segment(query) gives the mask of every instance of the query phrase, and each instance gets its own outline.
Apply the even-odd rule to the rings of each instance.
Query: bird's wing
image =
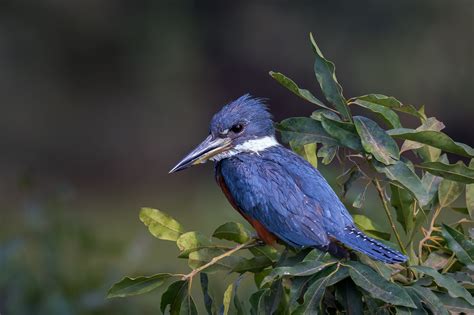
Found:
[[[237,158],[222,161],[221,170],[223,179],[232,199],[243,214],[259,222],[269,231],[284,241],[294,246],[326,246],[329,242],[326,232],[323,226],[321,208],[310,198],[304,193],[291,175],[275,161],[264,161],[260,159],[253,159],[249,161],[243,161]]]
[[[355,225],[351,216],[332,188],[318,170],[305,160],[299,156],[281,146],[278,150],[280,158],[277,159],[279,164],[288,172],[294,181],[305,195],[309,198],[320,208],[320,212],[314,213],[315,216],[320,219],[328,234],[334,237],[346,227]]]

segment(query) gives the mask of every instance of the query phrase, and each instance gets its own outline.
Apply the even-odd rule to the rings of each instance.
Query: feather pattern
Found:
[[[260,222],[267,230],[285,242],[296,247],[315,247],[327,249],[334,239],[375,259],[390,263],[400,262],[407,260],[405,256],[368,237],[356,228],[352,218],[336,194],[321,174],[306,161],[291,151],[281,146],[274,146],[258,153],[244,152],[221,161],[217,164],[216,175],[221,176],[235,205],[243,215]]]

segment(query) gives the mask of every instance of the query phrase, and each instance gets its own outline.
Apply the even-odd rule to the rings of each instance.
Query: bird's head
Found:
[[[218,112],[212,118],[208,137],[176,165],[170,172],[170,173],[182,170],[191,166],[204,163],[208,160],[218,161],[240,153],[252,151],[257,152],[278,144],[274,137],[275,133],[271,116],[266,107],[262,99],[252,97],[247,94],[226,105]]]

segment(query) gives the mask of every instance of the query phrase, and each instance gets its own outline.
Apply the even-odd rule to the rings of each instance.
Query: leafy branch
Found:
[[[401,265],[386,265],[372,260],[362,254],[356,253],[352,260],[338,260],[316,249],[274,248],[260,244],[241,223],[230,222],[217,227],[211,238],[194,231],[188,231],[175,219],[159,210],[148,208],[141,209],[140,218],[155,238],[175,242],[179,250],[178,258],[187,260],[191,271],[185,274],[161,273],[133,278],[126,277],[111,287],[108,297],[125,297],[149,292],[174,279],[161,296],[161,312],[196,314],[198,309],[191,294],[192,281],[199,273],[201,282],[203,308],[210,314],[246,314],[250,308],[250,314],[334,314],[338,313],[371,314],[423,314],[474,313],[474,242],[469,232],[474,218],[474,149],[468,145],[455,141],[443,132],[444,124],[434,117],[428,117],[424,109],[402,103],[394,97],[377,94],[369,94],[346,99],[341,86],[336,77],[334,63],[325,58],[312,35],[310,39],[315,56],[313,68],[316,79],[326,100],[322,101],[280,72],[270,72],[270,76],[290,91],[317,108],[309,117],[291,117],[276,124],[282,140],[316,167],[331,164],[344,171],[337,177],[341,198],[353,213],[354,223],[365,233],[384,242],[395,241],[401,250],[410,257],[409,263]],[[368,206],[364,205],[367,188],[371,184],[375,187],[391,230],[385,231],[382,225],[369,217]],[[236,275],[237,280],[228,284],[221,302],[210,292],[208,274],[217,272]],[[242,301],[238,289],[241,278],[252,276],[255,283],[248,301]],[[366,187],[352,200],[346,200],[349,192],[361,179]],[[411,116],[419,121],[419,125],[407,128],[399,114]],[[470,159],[469,166],[461,161],[450,163],[446,153]],[[353,116],[350,109],[356,106],[376,120],[363,116]],[[440,222],[441,211],[447,214],[447,222]],[[352,164],[346,171],[346,159]],[[229,241],[237,244],[230,248]]]
[[[257,241],[253,239],[241,244],[240,244],[229,250],[220,255],[214,257],[207,263],[198,268],[194,269],[189,273],[185,275],[183,275],[182,280],[188,281],[192,281],[193,277],[205,269],[214,265],[223,259],[250,245],[254,244]]]

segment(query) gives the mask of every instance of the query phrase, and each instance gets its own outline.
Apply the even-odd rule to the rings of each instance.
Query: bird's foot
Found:
[[[266,244],[260,237],[256,232],[251,232],[250,234],[250,238],[255,239],[255,246],[265,246]]]

